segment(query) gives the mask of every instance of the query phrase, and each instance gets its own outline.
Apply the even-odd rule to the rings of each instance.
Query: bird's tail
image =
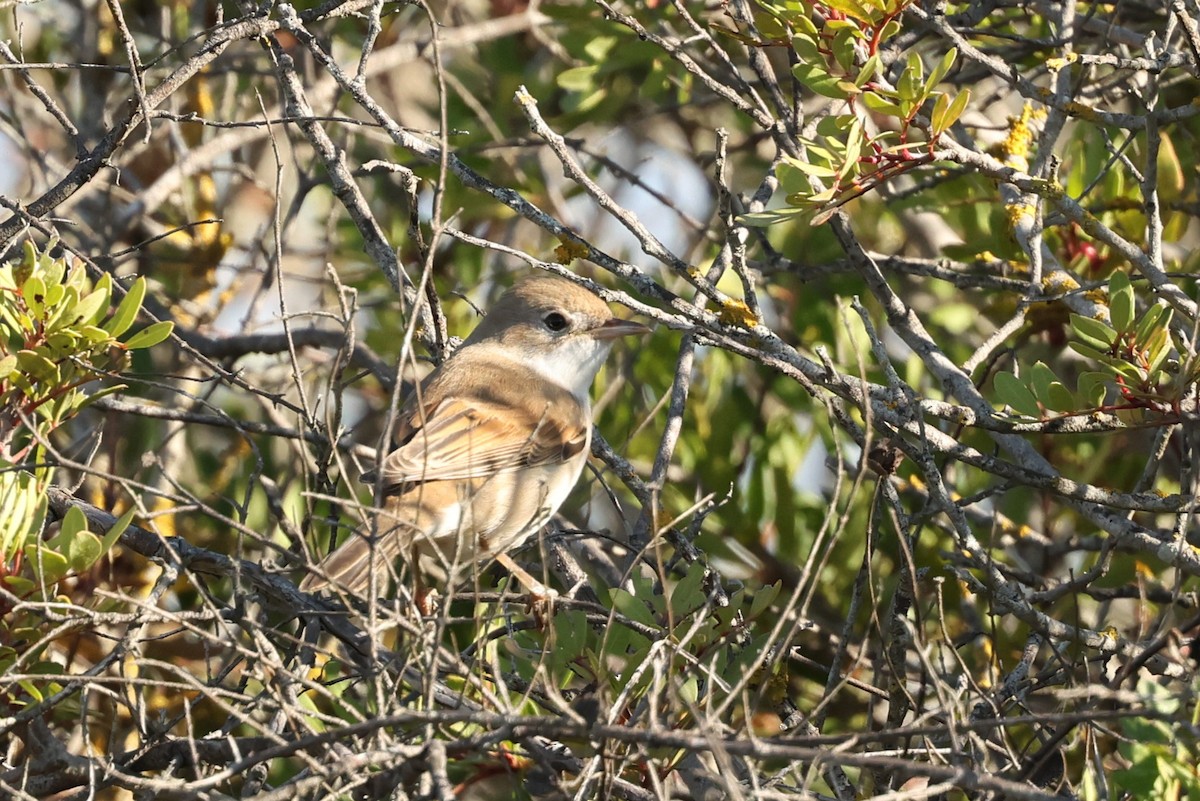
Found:
[[[373,573],[378,574],[381,591],[391,585],[395,577],[395,563],[400,554],[400,537],[387,534],[375,536],[356,530],[348,539],[326,557],[302,579],[299,588],[305,592],[317,592],[331,587],[350,594],[366,596]]]

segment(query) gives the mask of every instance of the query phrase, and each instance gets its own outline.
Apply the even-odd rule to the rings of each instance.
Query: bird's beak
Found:
[[[611,340],[630,335],[642,335],[650,333],[651,329],[645,325],[629,320],[614,318],[607,321],[597,328],[591,330],[590,334],[593,338],[601,340]]]

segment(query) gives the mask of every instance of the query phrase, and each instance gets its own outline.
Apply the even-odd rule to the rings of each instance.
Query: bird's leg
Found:
[[[530,606],[540,625],[544,625],[545,619],[552,613],[554,602],[558,595],[557,591],[545,585],[518,565],[505,553],[501,553],[496,556],[497,562],[501,565],[522,584],[529,593]]]
[[[425,586],[419,566],[419,555],[416,545],[411,548],[409,564],[413,576],[414,602],[420,615],[424,617],[431,617],[436,610],[436,592]]]

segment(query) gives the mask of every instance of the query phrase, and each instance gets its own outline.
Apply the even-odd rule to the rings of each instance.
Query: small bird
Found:
[[[381,484],[385,499],[374,531],[357,531],[302,580],[300,589],[311,592],[331,586],[364,596],[374,574],[385,588],[395,560],[403,555],[413,567],[417,605],[427,613],[422,573],[444,580],[463,568],[495,558],[525,585],[535,599],[552,597],[553,593],[514,563],[507,554],[547,524],[577,482],[588,456],[591,434],[590,386],[617,338],[648,333],[646,325],[614,317],[607,305],[590,291],[560,277],[538,273],[509,288],[457,351],[420,383],[398,414],[395,436],[398,446],[362,481]]]

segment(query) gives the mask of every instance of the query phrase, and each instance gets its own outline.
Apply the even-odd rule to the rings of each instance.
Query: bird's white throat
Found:
[[[568,391],[583,405],[590,408],[590,388],[612,345],[611,341],[602,341],[586,335],[566,337],[550,349],[532,348],[511,349],[508,354],[512,360],[533,370],[543,379]]]

